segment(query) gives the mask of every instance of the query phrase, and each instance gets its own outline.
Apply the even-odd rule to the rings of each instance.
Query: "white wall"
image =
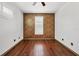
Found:
[[[3,7],[5,7],[9,9],[11,11],[8,11],[10,12],[6,11],[7,12],[9,13],[8,14],[4,12],[0,15],[0,55],[4,53],[6,51],[12,47],[17,43],[23,39],[23,14],[15,4],[11,3],[2,3],[3,5]],[[14,42],[14,39],[16,39],[16,42]],[[1,3],[0,2],[0,4],[1,4]],[[0,7],[0,9],[1,9],[1,8]],[[2,8],[2,10],[3,10],[3,9]],[[20,38],[19,39],[19,37],[20,37]]]
[[[75,52],[79,54],[79,3],[75,2],[77,3],[73,2],[75,3],[67,3],[65,4],[56,12],[55,17],[55,23],[56,27],[55,30],[56,28],[55,35],[56,37],[55,38],[62,43],[71,49]],[[72,46],[71,47],[71,43],[72,41],[74,45]],[[62,41],[62,38],[64,38],[64,41]]]

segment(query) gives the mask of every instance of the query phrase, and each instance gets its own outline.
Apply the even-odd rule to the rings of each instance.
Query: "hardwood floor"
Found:
[[[11,50],[4,56],[74,56],[76,55],[69,50],[63,46],[58,42],[54,40],[25,40],[21,42]]]

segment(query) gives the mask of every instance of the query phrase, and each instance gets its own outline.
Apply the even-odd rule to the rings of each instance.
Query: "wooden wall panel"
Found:
[[[55,36],[55,20],[54,22],[55,18],[54,20],[54,14],[44,13],[25,13],[24,16],[24,38],[54,38]],[[35,35],[35,16],[43,16],[44,18],[44,34],[42,35]]]

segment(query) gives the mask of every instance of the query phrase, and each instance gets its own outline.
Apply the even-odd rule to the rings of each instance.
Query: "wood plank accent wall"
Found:
[[[54,14],[46,13],[24,13],[24,38],[54,38],[55,36],[55,18],[54,20],[55,16]],[[35,16],[43,16],[44,18],[44,35],[35,35]]]

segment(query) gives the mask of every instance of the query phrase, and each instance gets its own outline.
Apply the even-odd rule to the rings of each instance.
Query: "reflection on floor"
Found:
[[[69,50],[63,46],[58,42],[54,40],[25,40],[21,42],[10,51],[5,55],[8,56],[73,56],[76,54],[74,54]]]

